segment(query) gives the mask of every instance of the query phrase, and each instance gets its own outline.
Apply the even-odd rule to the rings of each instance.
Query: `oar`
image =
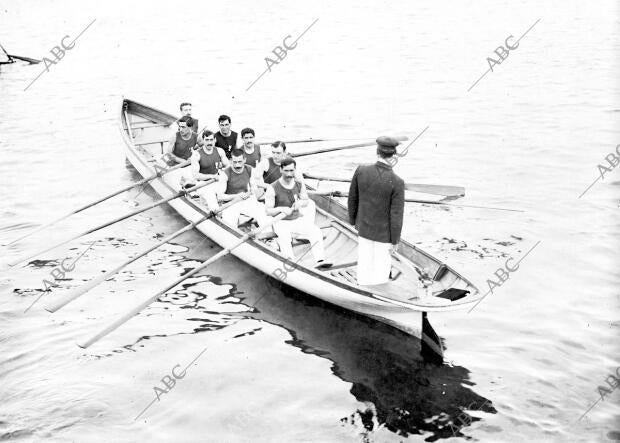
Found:
[[[351,138],[343,139],[345,138],[335,139],[309,138],[311,139],[293,140],[285,140],[281,142],[288,144],[304,143],[321,142],[332,142],[339,141],[358,140],[362,140],[365,138]],[[255,142],[255,144],[266,145],[270,145],[276,141],[260,142]],[[368,143],[372,143],[370,140]]]
[[[407,190],[424,193],[449,197],[459,197],[465,195],[465,188],[462,187],[443,185],[421,184],[405,183],[405,189]],[[351,179],[322,176],[312,174],[304,173],[303,176],[310,179],[326,181],[343,182],[350,182]]]
[[[327,148],[323,148],[305,152],[297,153],[292,153],[291,156],[294,157],[298,157],[316,154],[341,150],[350,149],[361,147],[366,147],[376,145],[376,141],[362,143],[344,146]],[[405,141],[409,139],[405,136],[393,137],[399,141]]]
[[[5,245],[5,246],[9,246],[59,222],[69,217],[87,209],[131,189],[145,184],[167,173],[185,166],[186,166],[192,162],[189,160],[179,164],[167,169],[162,170],[151,176],[143,179],[135,183],[114,192],[91,203],[85,205],[61,217],[39,227]]]
[[[9,57],[20,60],[25,61],[31,64],[37,64],[41,62],[41,60],[36,59],[23,56],[20,56],[12,54],[6,54],[10,56]]]
[[[516,212],[526,212],[523,210],[502,208],[496,207],[480,206],[460,204],[456,204],[445,202],[438,201],[422,200],[409,198],[405,198],[405,202],[417,203],[435,205],[440,205],[473,208],[495,210],[507,211]],[[309,190],[307,193],[315,195],[322,195],[338,197],[347,197],[349,192],[331,191],[326,190],[324,191],[313,191]]]
[[[88,347],[119,327],[141,311],[157,300],[168,291],[172,289],[185,280],[204,269],[211,264],[230,253],[233,250],[266,229],[274,223],[285,217],[285,214],[279,214],[268,223],[246,234],[231,246],[224,249],[197,267],[177,279],[154,295],[147,299],[115,321],[85,341],[77,344],[82,348]]]
[[[111,221],[104,223],[60,242],[30,255],[11,262],[7,265],[13,266],[56,248],[76,239],[94,232],[113,224],[168,202],[172,200],[188,194],[197,190],[214,182],[216,179],[212,179],[188,189],[180,191],[173,195],[173,196],[162,199],[117,218]]]
[[[7,52],[1,44],[0,45],[0,50],[8,57],[9,61],[5,63],[13,63],[12,56],[7,53]]]
[[[45,308],[48,311],[53,313],[60,309],[72,301],[86,293],[103,282],[107,280],[130,264],[153,251],[163,245],[171,241],[182,234],[194,228],[208,219],[223,211],[229,207],[249,197],[245,193],[243,197],[238,197],[221,206],[218,210],[212,212],[208,215],[204,216],[198,220],[187,225],[168,236],[153,246],[143,251],[116,267],[85,284],[69,292],[61,298],[48,304]]]

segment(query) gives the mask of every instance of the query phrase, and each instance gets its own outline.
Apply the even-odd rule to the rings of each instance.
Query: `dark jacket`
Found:
[[[404,201],[404,181],[392,171],[390,166],[381,162],[375,164],[358,166],[351,181],[348,199],[349,222],[357,228],[360,236],[367,239],[378,242],[395,244],[399,243],[403,223]]]

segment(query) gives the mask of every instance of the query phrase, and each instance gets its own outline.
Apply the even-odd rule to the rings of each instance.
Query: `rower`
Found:
[[[243,150],[235,148],[231,152],[231,165],[224,169],[222,174],[220,174],[220,188],[218,194],[219,200],[225,202],[230,201],[242,194],[247,194],[247,198],[230,206],[222,212],[222,219],[232,226],[237,227],[239,220],[239,216],[243,214],[255,220],[259,226],[265,224],[267,218],[264,207],[260,205],[256,197],[256,188],[252,179],[253,168],[246,164],[246,157]]]
[[[292,234],[309,240],[311,245],[311,251],[316,262],[317,269],[328,269],[332,264],[325,261],[324,245],[321,230],[314,223],[316,208],[313,201],[309,199],[305,186],[302,181],[296,180],[296,162],[293,158],[287,157],[282,160],[279,166],[281,177],[267,188],[265,200],[265,207],[267,215],[274,216],[285,214],[285,218],[274,223],[273,229],[277,236],[281,252],[286,258],[294,260],[294,253],[292,247]]]
[[[255,169],[255,176],[256,187],[266,190],[270,187],[268,186],[278,180],[281,176],[281,171],[280,166],[282,161],[288,157],[285,142],[277,141],[271,145],[271,157],[262,157]],[[295,179],[303,184],[303,175],[300,170],[296,167]],[[258,199],[262,199],[260,195]]]
[[[191,130],[194,122],[193,118],[187,115],[182,117],[177,121],[178,131],[173,135],[165,149],[164,154],[162,158],[166,161],[170,161],[174,164],[183,163],[191,157],[192,149],[197,144],[197,134]]]
[[[187,116],[192,117],[191,115],[192,109],[192,104],[188,102],[184,102],[180,104],[181,117]],[[190,126],[194,132],[198,133],[199,130],[198,119],[192,118],[192,124],[188,126]]]
[[[403,180],[392,171],[393,157],[399,142],[391,137],[382,136],[376,139],[377,145],[377,163],[359,166],[352,177],[348,198],[348,212],[350,224],[356,226],[358,233],[358,251],[357,280],[359,285],[376,285],[388,283],[391,269],[391,254],[397,251],[400,239],[403,223],[405,185]]]
[[[255,135],[255,131],[251,128],[244,128],[241,132],[241,136],[243,143],[243,149],[245,153],[246,160],[246,164],[254,168],[255,168],[261,159],[261,153],[260,146],[254,143]]]
[[[220,115],[218,119],[218,123],[220,130],[215,135],[215,146],[222,148],[226,154],[227,158],[231,159],[231,153],[232,149],[237,147],[238,143],[238,134],[234,131],[231,130],[231,118],[226,115]]]
[[[205,129],[201,135],[203,146],[193,152],[191,159],[191,165],[194,180],[201,181],[199,180],[219,179],[218,171],[229,164],[223,149],[215,147],[215,141],[213,132]],[[211,210],[215,210],[219,207],[217,201],[216,195],[218,182],[212,184],[204,187],[197,191],[209,208]]]

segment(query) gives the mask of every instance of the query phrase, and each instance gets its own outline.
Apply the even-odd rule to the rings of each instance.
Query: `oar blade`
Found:
[[[119,318],[86,340],[77,343],[80,348],[87,348],[107,335],[112,332],[135,316],[141,311],[159,299],[163,295],[191,276],[199,272],[220,258],[230,253],[231,248],[223,250],[200,265],[189,272],[183,275],[153,296],[147,299]]]
[[[49,303],[44,307],[48,312],[53,313],[60,309],[72,301],[86,293],[95,287],[102,283],[109,278],[115,273],[112,272],[108,272],[78,287],[71,290],[64,295],[60,298]]]
[[[458,186],[422,184],[405,183],[405,189],[411,191],[447,197],[461,197],[465,195],[465,188]],[[304,177],[309,179],[321,181],[342,182],[350,182],[350,179],[327,176],[323,176],[309,173],[304,173]]]
[[[447,197],[461,197],[465,195],[465,187],[455,186],[442,185],[422,184],[406,183],[405,187],[406,190],[423,193],[435,195],[439,195]]]
[[[175,287],[183,281],[201,271],[214,262],[230,253],[231,251],[271,226],[276,222],[284,218],[286,214],[279,214],[268,223],[244,235],[232,245],[218,253],[203,263],[182,276],[153,296],[147,299],[131,310],[109,325],[91,337],[83,341],[77,343],[80,348],[87,348],[119,327],[125,323],[144,309],[157,300],[164,294]]]

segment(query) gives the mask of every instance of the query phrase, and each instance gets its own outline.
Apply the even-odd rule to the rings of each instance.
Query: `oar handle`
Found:
[[[276,216],[268,223],[243,236],[231,246],[224,249],[197,267],[180,277],[156,294],[150,297],[135,307],[130,311],[88,339],[77,344],[82,348],[86,348],[99,340],[129,320],[145,308],[157,300],[168,291],[172,289],[183,281],[199,272],[214,262],[226,255],[239,246],[244,243],[286,216],[282,213]]]
[[[212,212],[196,221],[189,224],[166,237],[159,242],[136,255],[115,268],[110,270],[87,283],[79,287],[74,289],[61,298],[52,302],[45,306],[46,310],[53,313],[60,309],[72,301],[81,296],[108,279],[130,264],[186,232],[194,228],[208,219],[223,211],[234,204],[246,198],[236,198],[223,205],[217,210]]]

